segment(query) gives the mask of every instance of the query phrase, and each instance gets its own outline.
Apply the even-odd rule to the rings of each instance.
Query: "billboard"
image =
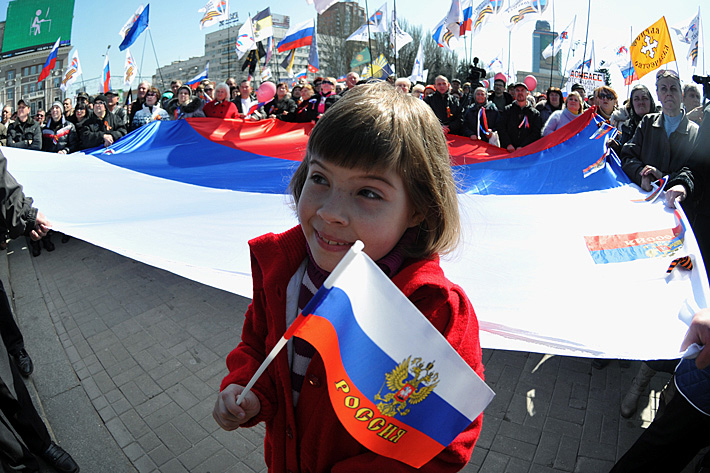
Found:
[[[59,37],[61,37],[61,45],[70,45],[74,5],[75,0],[14,0],[9,2],[2,46],[2,59],[15,55],[50,48]]]

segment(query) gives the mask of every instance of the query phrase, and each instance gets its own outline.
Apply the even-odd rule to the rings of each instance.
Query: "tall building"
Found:
[[[353,33],[357,29],[365,22],[365,10],[355,1],[336,2],[322,14],[318,15],[318,33],[321,34],[339,37],[341,36],[346,37]]]
[[[55,101],[61,101],[64,94],[60,88],[63,67],[66,63],[71,47],[71,34],[74,5],[74,0],[14,0],[9,2],[5,22],[0,23],[0,83],[0,103],[11,105],[14,110],[17,101],[21,98],[29,104],[33,115],[39,109],[45,109]],[[41,81],[37,81],[51,49],[58,38],[61,38],[56,64],[49,77]]]
[[[532,64],[532,72],[540,72],[541,69],[545,69],[549,72],[551,69],[560,70],[561,52],[547,59],[543,58],[542,53],[553,40],[557,38],[558,33],[551,31],[549,22],[540,20],[535,23],[537,24],[533,33]]]

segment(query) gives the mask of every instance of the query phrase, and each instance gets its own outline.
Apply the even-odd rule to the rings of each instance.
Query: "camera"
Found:
[[[478,87],[482,86],[481,80],[486,78],[487,74],[485,70],[478,65],[479,59],[478,57],[474,57],[473,62],[469,67],[469,73],[465,80],[471,84],[471,91]]]
[[[705,76],[693,75],[692,78],[694,82],[703,86],[704,98],[704,103],[710,99],[710,76]]]

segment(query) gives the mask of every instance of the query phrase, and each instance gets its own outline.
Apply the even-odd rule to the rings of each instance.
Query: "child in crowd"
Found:
[[[398,93],[387,83],[359,85],[337,102],[313,128],[304,159],[289,183],[300,225],[280,234],[268,234],[250,241],[254,289],[239,345],[226,357],[229,374],[225,377],[212,415],[224,430],[253,426],[262,421],[266,424],[265,455],[269,471],[350,472],[379,471],[387,472],[418,471],[403,463],[377,455],[356,442],[341,425],[329,401],[324,364],[319,354],[304,340],[293,337],[237,407],[236,398],[297,315],[356,240],[363,240],[365,251],[441,333],[471,367],[483,378],[478,322],[470,302],[462,289],[445,278],[437,255],[451,251],[459,241],[460,227],[455,181],[452,176],[447,145],[438,120],[426,104],[409,95]],[[481,429],[481,416],[419,471],[454,472],[466,466]]]

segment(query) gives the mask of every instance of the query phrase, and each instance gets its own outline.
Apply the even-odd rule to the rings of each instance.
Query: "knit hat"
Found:
[[[57,106],[62,111],[64,110],[63,107],[62,103],[58,101],[56,101],[52,103],[52,105],[49,110],[54,107]]]

